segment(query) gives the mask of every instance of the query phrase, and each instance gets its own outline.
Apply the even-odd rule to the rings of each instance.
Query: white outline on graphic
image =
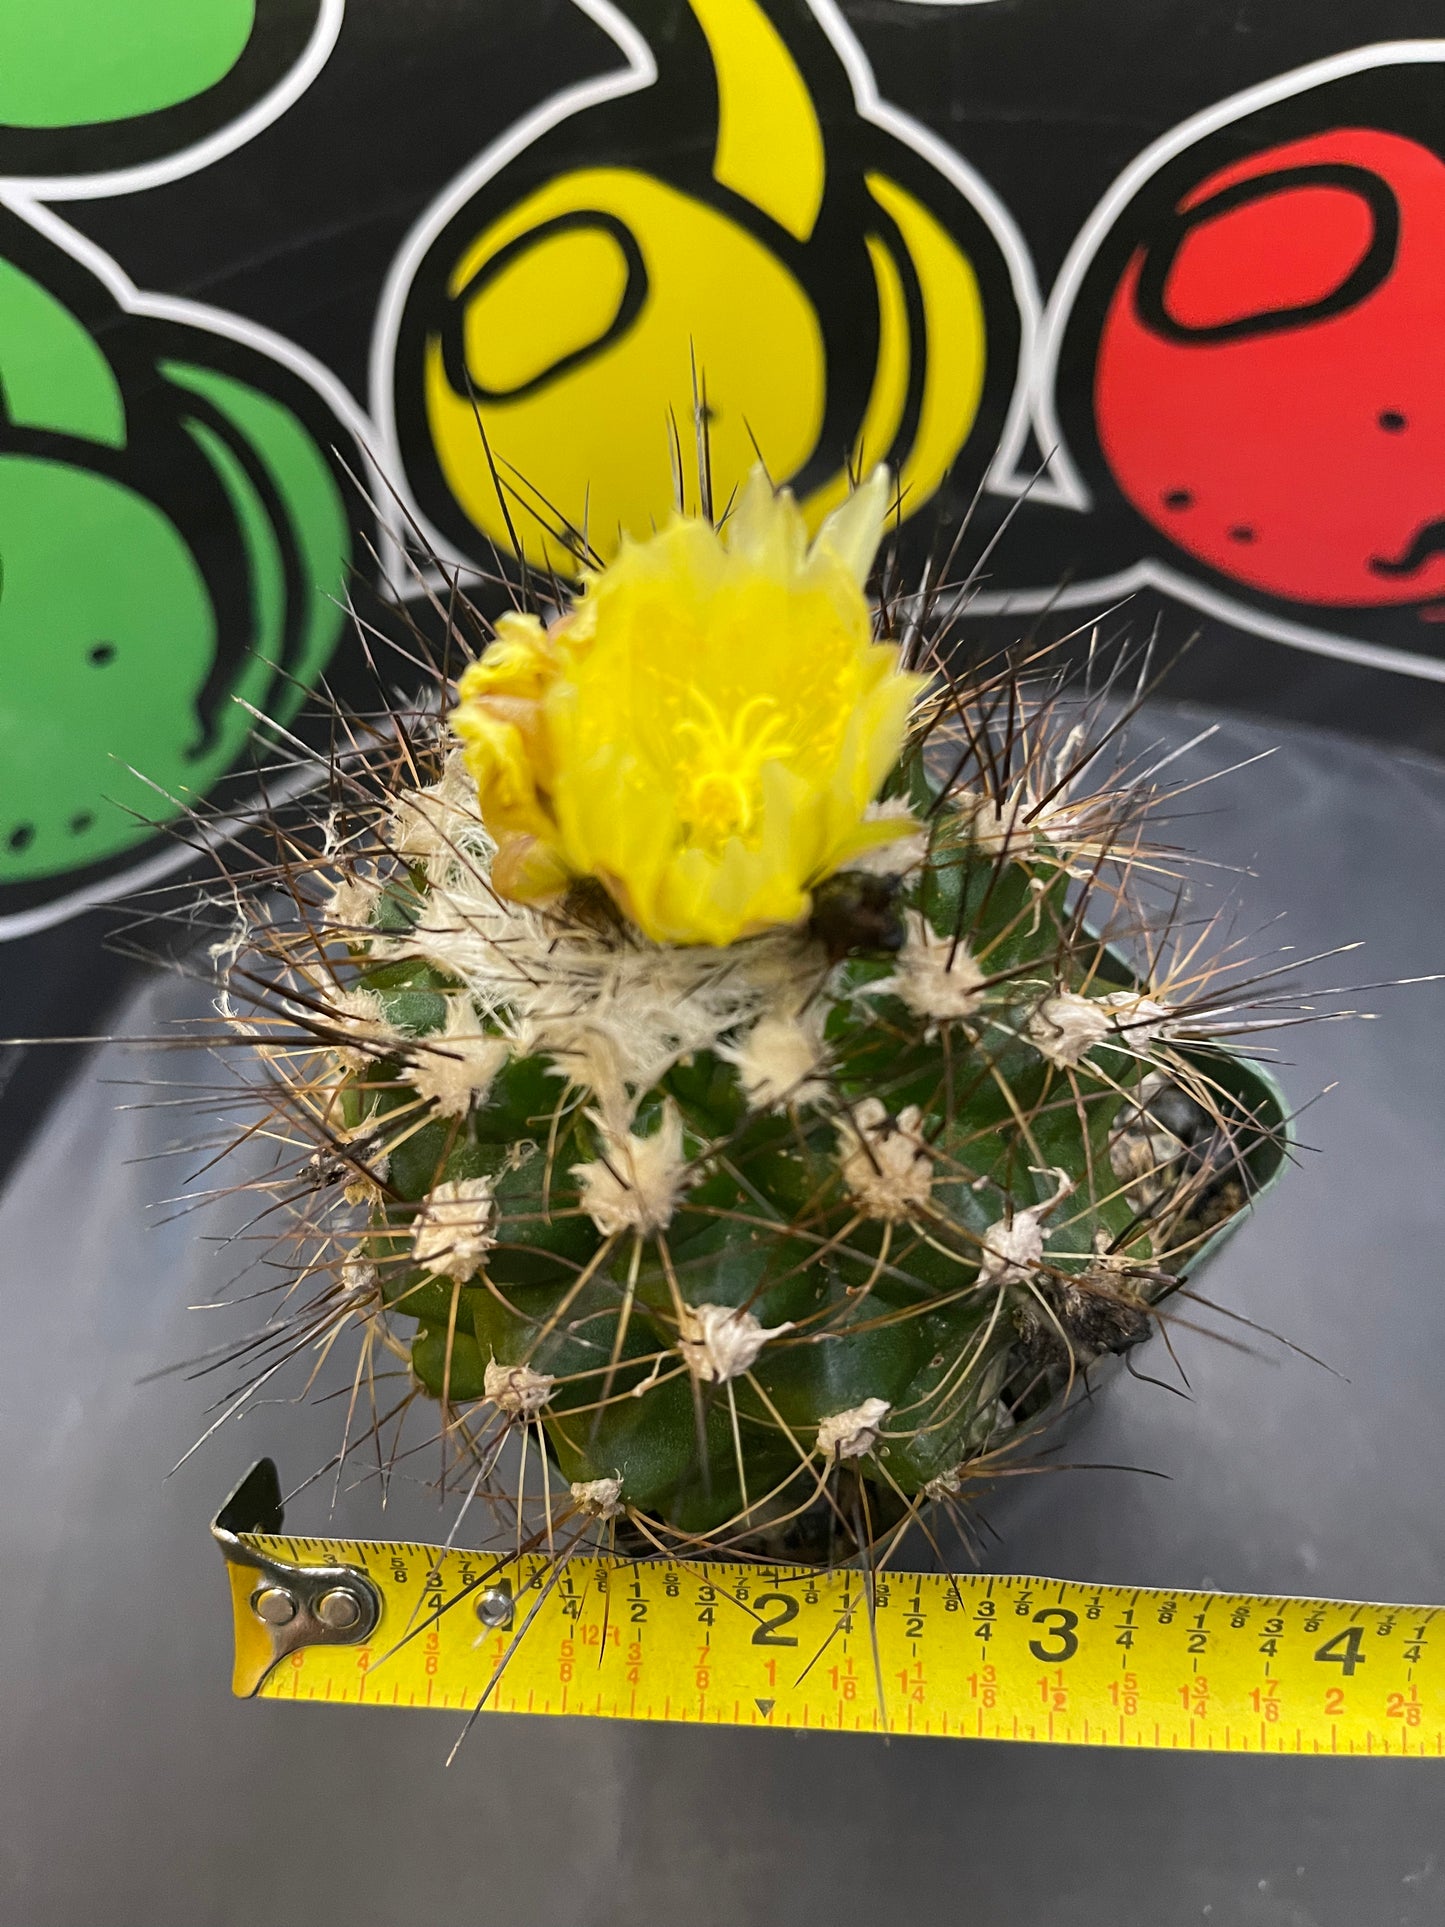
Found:
[[[247,318],[182,298],[139,290],[113,258],[58,215],[5,182],[0,184],[0,203],[32,225],[99,279],[123,311],[140,317],[174,321],[240,343],[284,367],[308,385],[333,412],[358,443],[366,473],[357,479],[364,484],[375,508],[383,540],[395,540],[387,524],[388,489],[375,461],[377,430],[351,393],[329,368],[294,343]],[[195,861],[194,847],[178,847],[148,854],[131,867],[28,910],[0,916],[0,944],[59,924],[86,909],[113,902]],[[229,833],[223,825],[217,840]]]
[[[369,364],[372,418],[331,370],[295,344],[244,317],[178,297],[139,291],[112,257],[42,204],[139,192],[204,168],[243,145],[289,109],[326,65],[341,30],[347,0],[322,0],[316,27],[299,62],[240,118],[188,149],[131,168],[81,177],[0,177],[0,200],[98,277],[124,312],[182,322],[251,347],[306,381],[358,440],[378,515],[384,572],[398,560],[392,493],[447,562],[471,571],[474,565],[431,528],[409,497],[396,434],[391,375],[402,309],[417,267],[437,233],[472,194],[554,126],[594,105],[644,90],[657,82],[656,64],[643,34],[608,0],[571,0],[626,56],[626,67],[560,91],[509,128],[449,184],[408,231],[387,275],[375,315]],[[1087,513],[1091,500],[1061,433],[1053,398],[1060,347],[1083,276],[1123,206],[1159,167],[1202,137],[1267,105],[1352,74],[1390,65],[1445,63],[1445,39],[1378,43],[1334,54],[1242,90],[1180,122],[1145,148],[1117,177],[1079,229],[1044,307],[1031,256],[1010,211],[972,166],[931,130],[879,98],[870,63],[833,0],[807,0],[850,78],[857,115],[903,141],[963,193],[991,230],[1007,262],[1020,324],[1019,376],[986,478],[990,491]],[[1310,653],[1435,682],[1445,682],[1445,662],[1261,612],[1150,557],[1112,575],[1067,585],[972,593],[969,608],[979,613],[1028,612],[1106,603],[1150,587],[1240,630]],[[196,851],[180,847],[149,855],[127,870],[28,911],[0,917],[0,942],[25,937],[122,898],[187,866]],[[1050,466],[1042,478],[1020,471],[1031,429]],[[220,838],[248,818],[240,812],[215,829]],[[977,4],[979,0],[915,0],[916,4]]]
[[[207,167],[250,141],[288,111],[324,69],[339,38],[347,0],[322,0],[315,27],[298,60],[271,89],[242,114],[189,147],[133,166],[85,175],[39,176],[0,175],[0,186],[30,198],[57,201],[106,198],[141,191],[166,184]]]
[[[376,311],[370,360],[371,409],[382,438],[378,451],[406,507],[442,559],[455,566],[477,567],[429,523],[412,496],[401,457],[395,414],[393,372],[403,309],[418,267],[435,238],[473,194],[552,128],[594,106],[644,90],[658,81],[657,65],[645,36],[608,0],[572,0],[572,4],[611,38],[627,59],[626,68],[572,86],[550,97],[491,143],[431,202],[407,234],[389,270]],[[1012,214],[976,170],[933,132],[880,98],[868,58],[833,0],[808,0],[809,8],[848,75],[858,118],[886,130],[925,160],[970,202],[993,236],[1006,262],[1019,320],[1018,371],[1002,434],[988,471],[988,485],[1005,493],[1021,492],[1001,454],[1021,441],[1028,428],[1028,371],[1034,360],[1042,304],[1032,257]],[[1032,480],[1031,494],[1044,502],[1057,499],[1048,476]]]
[[[1386,66],[1445,63],[1445,39],[1374,43],[1321,59],[1245,89],[1182,121],[1145,148],[1116,178],[1078,231],[1050,294],[1037,339],[1037,357],[1029,382],[1029,413],[1038,447],[1054,452],[1056,477],[1064,493],[1057,503],[1086,514],[1092,507],[1089,491],[1070,454],[1055,408],[1058,360],[1075,299],[1098,248],[1129,201],[1160,167],[1203,137],[1263,107],[1349,75]],[[1165,562],[1147,556],[1118,573],[1067,585],[971,593],[969,609],[984,614],[1024,613],[1105,603],[1142,588],[1152,588],[1236,628],[1312,653],[1433,682],[1445,682],[1445,661],[1257,610],[1226,592],[1204,585]],[[1006,486],[1014,493],[1027,481],[1017,473],[1029,424],[1014,423],[1012,443],[1006,431],[995,460],[1013,471]]]

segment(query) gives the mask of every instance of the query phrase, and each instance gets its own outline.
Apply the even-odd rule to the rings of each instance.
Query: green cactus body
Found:
[[[295,913],[247,905],[235,986],[281,1028],[264,1045],[283,1137],[311,1143],[298,1202],[309,1275],[329,1275],[302,1320],[326,1351],[345,1326],[360,1332],[376,1436],[433,1400],[479,1491],[521,1521],[540,1444],[550,1540],[606,1522],[634,1549],[733,1551],[810,1561],[861,1552],[1023,1449],[1095,1363],[1143,1341],[1185,1272],[1273,1173],[1285,1133],[1274,1092],[1224,1046],[1247,990],[1221,981],[1146,889],[1172,862],[1143,835],[1154,793],[1146,777],[1094,784],[1099,707],[1030,692],[1007,670],[960,682],[929,640],[894,646],[894,605],[865,595],[893,484],[879,469],[810,537],[801,509],[757,470],[721,525],[687,515],[618,555],[572,600],[502,615],[447,717],[398,718],[397,740],[345,762],[313,839],[281,829],[277,870]],[[1150,976],[1137,982],[1108,938],[1133,938]],[[526,1447],[498,1490],[488,1483],[512,1434]],[[391,1413],[380,1402],[400,1365],[407,1388]]]
[[[632,1087],[625,1131],[605,1116],[567,1044],[529,1048],[526,999],[496,1003],[441,967],[425,927],[455,882],[456,864],[417,861],[349,933],[351,1066],[324,1106],[327,1130],[371,1199],[369,1229],[360,1236],[390,1322],[407,1332],[416,1383],[453,1407],[489,1400],[511,1423],[538,1422],[560,1476],[582,1494],[619,1480],[621,1506],[670,1543],[806,1546],[793,1522],[841,1505],[818,1497],[841,1468],[862,1539],[1020,1437],[1098,1354],[1131,1345],[1206,1234],[1174,1175],[1151,1210],[1118,1167],[1121,1118],[1138,1117],[1146,1075],[1232,1136],[1232,1192],[1215,1223],[1274,1169],[1281,1115],[1270,1089],[1236,1059],[1171,1043],[1136,1049],[1126,1027],[1138,1000],[1113,953],[1070,921],[1068,862],[1040,835],[1002,852],[971,843],[965,816],[935,808],[929,850],[899,882],[873,889],[897,927],[841,958],[810,927],[773,941],[778,1010],[817,1047],[791,1091],[767,1084],[756,1005],[705,1049],[679,1053],[646,1088]],[[448,1051],[486,1053],[471,1100],[440,1093],[424,1067],[446,1066]],[[633,939],[562,922],[556,940],[600,955]],[[1051,1037],[1048,1016],[1075,1021],[1082,1001],[1094,1041]]]

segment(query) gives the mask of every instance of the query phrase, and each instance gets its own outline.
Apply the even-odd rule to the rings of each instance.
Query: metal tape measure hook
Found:
[[[368,1639],[381,1619],[382,1598],[368,1575],[354,1566],[339,1564],[300,1566],[269,1555],[246,1542],[245,1534],[279,1534],[285,1513],[275,1462],[263,1458],[249,1471],[211,1522],[211,1533],[226,1560],[238,1606],[245,1594],[251,1638],[237,1641],[235,1691],[242,1696],[253,1697],[274,1665],[303,1647],[318,1645],[361,1645]]]

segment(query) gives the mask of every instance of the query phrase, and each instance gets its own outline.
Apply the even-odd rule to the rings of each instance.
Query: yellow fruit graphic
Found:
[[[442,471],[470,519],[499,543],[508,538],[473,408],[474,399],[497,455],[518,472],[524,497],[560,510],[603,553],[611,553],[618,527],[645,536],[656,508],[671,501],[674,489],[666,424],[669,402],[684,421],[691,402],[693,358],[716,401],[711,433],[717,477],[725,491],[754,462],[750,426],[772,471],[792,475],[805,463],[819,436],[824,406],[823,345],[816,315],[796,281],[763,244],[721,214],[641,172],[596,169],[575,172],[539,191],[485,235],[455,273],[464,370],[460,391],[439,337],[427,341],[426,410]],[[513,516],[534,560],[552,560],[541,520],[521,512]],[[638,251],[630,259],[615,233],[596,222],[602,208],[624,224]],[[746,395],[747,412],[726,405],[730,395]],[[656,430],[648,437],[635,431],[649,414]],[[615,324],[629,304],[636,310],[621,329]],[[506,255],[521,236],[526,250]]]
[[[884,460],[897,470],[904,516],[915,514],[952,475],[971,490],[991,455],[1018,369],[1019,319],[1002,247],[989,213],[899,137],[861,113],[837,47],[812,12],[774,0],[682,0],[648,12],[658,69],[653,85],[564,120],[472,193],[435,232],[406,290],[391,368],[400,460],[420,510],[459,552],[479,559],[517,548],[532,565],[572,573],[583,545],[607,559],[624,532],[642,538],[700,484],[692,421],[695,401],[706,401],[711,495],[721,509],[760,457],[775,482],[791,482],[813,527],[846,496],[850,479]]]

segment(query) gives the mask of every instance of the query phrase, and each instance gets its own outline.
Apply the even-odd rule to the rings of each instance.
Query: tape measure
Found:
[[[884,1573],[660,1559],[642,1561],[545,1551],[504,1556],[413,1544],[284,1536],[276,1468],[264,1460],[246,1478],[211,1527],[229,1563],[235,1630],[235,1693],[302,1702],[552,1715],[1225,1752],[1445,1757],[1445,1613],[1439,1608],[1115,1586],[1014,1576]]]

